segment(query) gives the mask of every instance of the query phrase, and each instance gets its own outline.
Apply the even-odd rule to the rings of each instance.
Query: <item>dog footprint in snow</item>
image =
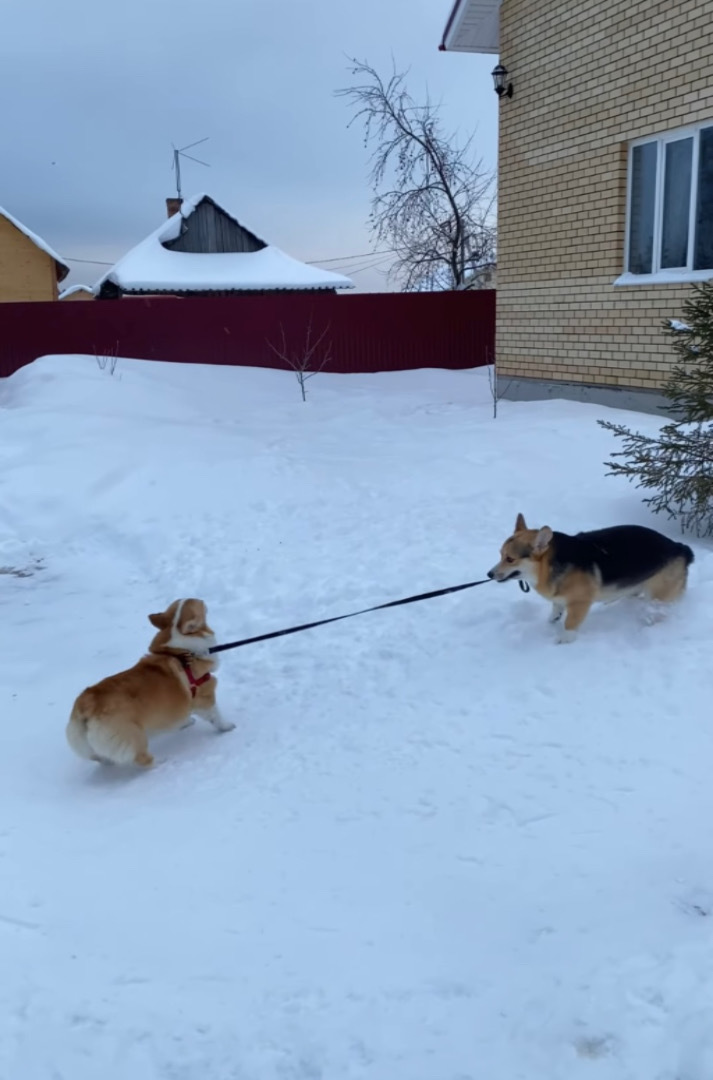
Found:
[[[687,915],[691,915],[700,918],[710,917],[713,913],[713,893],[707,890],[701,889],[693,889],[674,900],[674,905],[682,912]]]
[[[616,1048],[616,1039],[611,1034],[589,1034],[578,1037],[574,1042],[574,1047],[578,1055],[583,1058],[594,1060],[605,1057],[613,1053]]]

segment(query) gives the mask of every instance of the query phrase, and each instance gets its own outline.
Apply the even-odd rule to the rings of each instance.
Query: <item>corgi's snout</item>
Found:
[[[520,578],[522,576],[519,569],[510,567],[505,567],[501,564],[496,564],[492,569],[487,572],[487,578],[495,581],[501,583],[514,579]]]
[[[489,570],[487,574],[488,579],[500,582],[505,581],[508,575],[497,565]]]

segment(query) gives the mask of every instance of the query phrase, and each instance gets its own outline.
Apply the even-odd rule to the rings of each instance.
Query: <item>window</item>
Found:
[[[707,125],[632,144],[629,155],[628,218],[625,276],[618,280],[622,283],[637,278],[668,280],[702,278],[713,275],[713,125]]]

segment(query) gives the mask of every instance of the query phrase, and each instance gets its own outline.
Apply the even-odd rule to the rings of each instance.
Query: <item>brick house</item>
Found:
[[[672,364],[672,353],[660,330],[663,320],[677,317],[692,282],[713,279],[713,0],[505,0],[456,0],[443,36],[441,50],[495,54],[506,70],[500,72],[497,288],[497,359],[501,375],[513,380],[513,396],[543,396],[546,392],[629,405],[632,395],[608,392],[634,389],[637,405],[651,408]]]
[[[50,301],[58,299],[58,284],[69,274],[69,268],[45,242],[0,206],[0,302],[19,302]]]

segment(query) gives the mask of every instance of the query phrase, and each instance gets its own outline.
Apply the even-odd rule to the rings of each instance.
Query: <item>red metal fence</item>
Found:
[[[493,361],[495,328],[495,294],[494,290],[409,294],[396,293],[347,295],[296,293],[189,299],[148,298],[105,301],[29,303],[0,303],[0,378],[8,375],[42,355],[69,353],[105,354],[155,360],[280,368],[286,366],[270,346],[296,354],[304,350],[309,331],[312,343],[322,338],[314,357],[318,362],[328,346],[331,354],[325,372],[360,373],[430,367],[452,369],[478,367]]]

